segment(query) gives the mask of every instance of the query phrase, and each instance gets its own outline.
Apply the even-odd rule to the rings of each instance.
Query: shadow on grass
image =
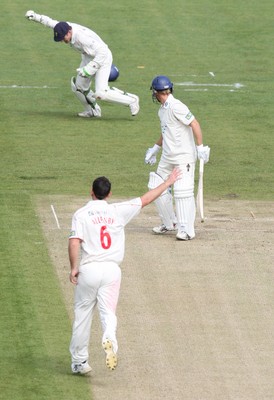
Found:
[[[46,111],[39,111],[21,110],[21,113],[25,116],[33,117],[37,118],[38,117],[42,117],[58,119],[63,120],[63,119],[68,120],[73,120],[89,122],[91,121],[97,123],[100,121],[125,121],[123,120],[130,121],[134,121],[138,119],[138,116],[134,117],[129,114],[124,114],[124,112],[114,114],[113,112],[109,113],[103,111],[102,117],[98,118],[92,117],[90,118],[80,117],[77,115],[77,111],[73,112],[56,110],[54,111],[44,110]]]

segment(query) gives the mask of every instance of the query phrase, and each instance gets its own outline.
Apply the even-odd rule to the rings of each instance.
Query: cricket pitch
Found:
[[[274,368],[273,268],[274,252],[274,203],[240,201],[236,200],[222,200],[213,202],[205,201],[205,222],[196,221],[196,239],[186,242],[176,241],[174,232],[160,237],[152,234],[151,228],[160,224],[154,204],[147,206],[126,228],[126,254],[122,267],[122,282],[117,316],[118,320],[119,363],[117,369],[111,372],[106,369],[101,344],[101,329],[97,315],[93,323],[90,347],[90,363],[95,371],[90,378],[93,400],[141,400],[273,400],[274,388],[273,372]],[[67,253],[67,244],[72,214],[90,199],[68,196],[43,196],[34,198],[52,261],[56,268],[69,316],[73,320],[73,288],[68,279],[69,265]],[[59,224],[58,228],[50,205],[54,205]]]

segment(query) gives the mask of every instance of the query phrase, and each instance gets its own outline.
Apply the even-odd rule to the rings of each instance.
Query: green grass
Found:
[[[0,395],[4,399],[91,399],[86,379],[74,381],[69,373],[69,356],[70,324],[32,201],[34,194],[65,194],[88,195],[90,182],[98,175],[106,175],[112,180],[114,196],[136,196],[147,190],[149,168],[143,161],[145,151],[159,136],[158,106],[152,103],[149,88],[153,77],[158,74],[167,74],[175,84],[175,95],[187,104],[200,122],[204,133],[204,143],[211,147],[211,159],[205,170],[205,197],[209,199],[230,198],[273,201],[274,189],[273,137],[274,81],[273,63],[274,47],[271,39],[273,31],[272,0],[266,0],[263,5],[255,1],[230,0],[217,2],[197,0],[190,3],[178,0],[167,3],[162,0],[130,2],[120,0],[89,5],[81,0],[75,5],[62,1],[54,2],[50,0],[45,4],[34,0],[29,7],[17,0],[2,5],[1,77],[0,82],[1,110],[1,218],[2,238],[0,247],[2,263],[1,273],[0,364],[2,389]],[[70,20],[90,26],[102,36],[113,51],[115,64],[119,67],[120,76],[115,86],[140,95],[141,111],[135,119],[131,117],[128,109],[110,104],[102,104],[103,116],[101,120],[81,120],[74,117],[81,107],[70,91],[70,79],[79,63],[79,55],[65,45],[54,43],[51,30],[23,19],[28,7],[58,19]],[[238,82],[245,86],[240,89],[222,86],[203,86],[207,91],[188,90],[177,83],[190,81],[196,84],[233,84]],[[48,89],[11,88],[10,85],[48,86]]]
[[[68,353],[68,346],[70,338],[71,326],[64,305],[57,277],[49,260],[44,240],[40,230],[37,217],[34,213],[34,206],[29,195],[21,191],[17,196],[13,193],[1,194],[1,218],[2,230],[1,253],[1,270],[0,274],[1,284],[0,300],[1,304],[0,322],[1,354],[1,388],[0,399],[73,399],[80,395],[83,399],[89,399],[88,390],[85,385],[77,387],[69,372],[70,359]]]

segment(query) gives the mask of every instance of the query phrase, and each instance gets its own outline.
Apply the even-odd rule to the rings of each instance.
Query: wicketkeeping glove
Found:
[[[206,163],[209,161],[210,151],[210,147],[206,146],[202,146],[204,145],[202,144],[198,146],[196,146],[197,150],[197,153],[198,159],[203,159],[205,164]]]
[[[41,18],[41,15],[36,13],[32,10],[30,10],[26,12],[25,17],[30,20],[32,20],[36,22],[40,22]]]
[[[95,75],[99,68],[99,64],[96,62],[92,61],[83,67],[77,69],[78,74],[83,77],[90,77],[94,75]]]
[[[162,147],[156,144],[151,148],[148,148],[145,155],[145,163],[150,165],[154,165],[156,162],[157,161],[156,156],[159,151],[161,148]]]

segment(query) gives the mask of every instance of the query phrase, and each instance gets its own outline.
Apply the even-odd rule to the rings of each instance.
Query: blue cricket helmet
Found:
[[[171,93],[173,90],[173,84],[167,76],[159,75],[161,76],[156,76],[153,80],[151,84],[151,88],[149,89],[156,91],[162,91],[167,90],[169,89]]]
[[[119,71],[117,67],[118,66],[116,66],[113,64],[112,64],[110,73],[109,78],[109,82],[112,82],[116,80],[119,76]]]

